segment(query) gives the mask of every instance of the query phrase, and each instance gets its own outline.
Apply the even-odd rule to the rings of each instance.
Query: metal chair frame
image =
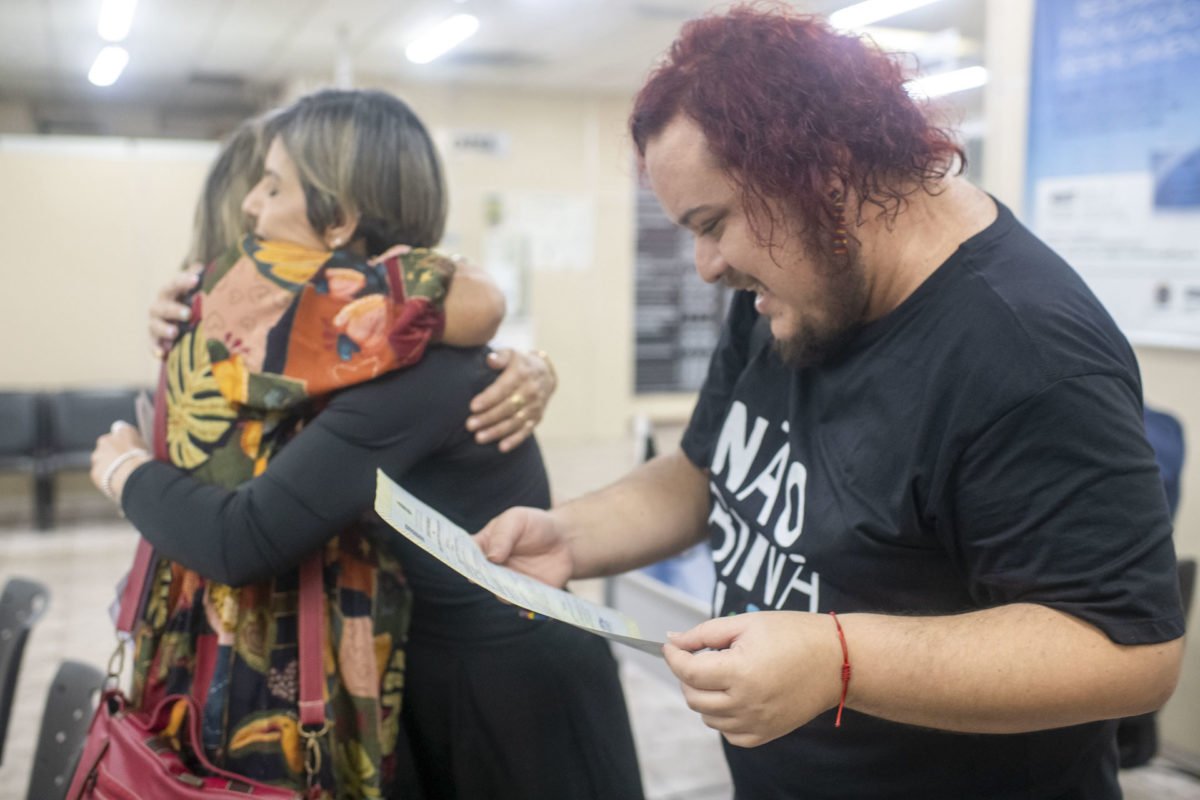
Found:
[[[48,605],[50,593],[43,583],[15,576],[7,582],[0,597],[0,763],[2,758],[19,674],[28,637],[33,626],[43,614]]]

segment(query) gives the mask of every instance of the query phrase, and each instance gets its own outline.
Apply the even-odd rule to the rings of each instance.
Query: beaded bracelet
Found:
[[[115,496],[113,491],[112,482],[119,468],[132,459],[139,457],[150,458],[150,454],[145,449],[136,448],[117,455],[103,473],[100,483],[101,491],[114,502],[120,505],[120,498]]]

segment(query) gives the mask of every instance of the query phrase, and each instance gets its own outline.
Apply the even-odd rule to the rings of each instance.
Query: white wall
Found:
[[[408,101],[434,130],[494,130],[507,134],[511,146],[507,158],[493,159],[472,154],[446,157],[451,204],[448,228],[454,248],[476,261],[483,260],[484,208],[487,195],[499,192],[548,191],[590,197],[595,209],[595,248],[591,262],[579,271],[547,271],[534,265],[531,300],[535,345],[553,355],[561,385],[541,430],[543,437],[589,439],[624,435],[631,410],[633,372],[634,164],[624,125],[630,100],[625,97],[500,92],[481,89],[440,89],[387,86]]]
[[[5,242],[4,289],[0,303],[0,383],[12,387],[147,383],[154,376],[145,335],[146,308],[156,288],[177,268],[188,241],[195,199],[215,144],[134,140],[0,136],[0,241]],[[540,432],[546,437],[591,439],[624,435],[632,408],[633,164],[623,127],[630,98],[437,87],[394,87],[434,129],[480,129],[506,132],[512,145],[506,158],[489,159],[474,155],[447,157],[451,200],[450,245],[476,261],[482,260],[485,197],[496,191],[555,191],[589,198],[596,213],[594,258],[574,272],[534,271],[531,290],[536,345],[552,354],[560,374],[560,390]]]
[[[7,387],[149,384],[155,375],[146,334],[146,310],[155,287],[177,269],[188,242],[195,199],[206,168],[217,148],[213,144],[117,140],[4,136],[0,140],[0,238],[4,248],[0,312],[0,383]]]

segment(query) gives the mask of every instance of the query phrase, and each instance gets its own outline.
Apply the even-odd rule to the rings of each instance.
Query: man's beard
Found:
[[[816,268],[823,281],[823,304],[826,314],[818,321],[803,316],[797,321],[798,329],[794,334],[783,339],[773,339],[774,349],[784,363],[793,369],[822,365],[834,359],[856,336],[863,325],[867,302],[867,287],[863,268],[853,248],[849,254],[840,258],[826,257]]]

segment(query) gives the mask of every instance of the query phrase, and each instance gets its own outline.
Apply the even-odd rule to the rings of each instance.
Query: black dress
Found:
[[[377,541],[398,551],[414,595],[413,618],[408,640],[404,720],[414,756],[416,779],[427,798],[597,800],[643,797],[634,745],[615,663],[605,641],[567,625],[529,616],[474,586],[401,537],[372,512],[376,467],[467,530],[477,530],[502,510],[517,505],[548,507],[549,489],[539,449],[532,438],[509,454],[475,443],[463,424],[467,402],[495,376],[484,364],[485,351],[433,347],[417,366],[338,393],[272,462],[264,474],[234,491],[198,483],[176,468],[157,462],[138,467],[126,484],[122,500],[126,515],[161,554],[216,581],[239,586],[292,568],[331,535],[360,518]],[[411,797],[412,776],[406,776],[406,787],[394,796]]]

